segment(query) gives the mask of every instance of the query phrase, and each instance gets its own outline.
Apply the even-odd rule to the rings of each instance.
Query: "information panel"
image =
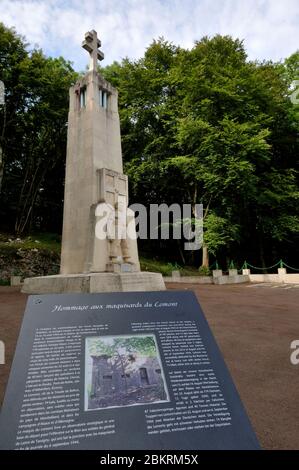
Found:
[[[258,449],[259,445],[238,394],[195,295],[191,292],[165,291],[159,292],[96,294],[70,294],[29,296],[0,419],[0,449],[71,449],[124,450],[141,449],[145,450]]]

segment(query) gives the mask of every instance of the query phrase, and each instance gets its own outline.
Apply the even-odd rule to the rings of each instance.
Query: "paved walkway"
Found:
[[[299,449],[299,434],[298,430],[299,416],[298,396],[299,384],[299,365],[295,366],[290,363],[290,343],[295,339],[299,339],[299,289],[293,286],[288,290],[285,285],[253,285],[247,284],[217,286],[219,285],[178,284],[170,283],[168,289],[194,290],[200,302],[222,352],[262,446],[268,449]],[[0,404],[2,400],[26,302],[26,295],[20,293],[17,288],[0,287],[0,339],[6,343],[6,366],[0,365]]]
[[[297,289],[299,288],[299,284],[287,283],[272,283],[269,282],[265,283],[258,283],[246,284],[247,287],[252,288],[263,288],[282,289]]]
[[[290,345],[292,341],[299,338],[299,289],[294,288],[288,289],[281,287],[274,288],[263,285],[253,286],[249,284],[229,285],[204,285],[192,284],[183,287],[193,290],[196,294],[218,343],[263,448],[270,449],[299,449],[299,408],[298,404],[299,378],[299,366],[292,365],[290,361]],[[168,287],[182,290],[182,284],[170,283]]]

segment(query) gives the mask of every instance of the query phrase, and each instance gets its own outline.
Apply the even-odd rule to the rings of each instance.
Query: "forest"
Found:
[[[232,262],[240,268],[245,259],[257,266],[268,266],[283,258],[290,266],[299,266],[298,245],[299,222],[298,205],[299,101],[295,95],[299,84],[299,50],[280,62],[248,60],[245,43],[241,39],[218,35],[199,39],[189,51],[160,37],[152,42],[138,61],[128,58],[100,68],[99,72],[118,89],[124,171],[129,177],[130,203],[153,204],[203,204],[204,222],[204,240],[202,249],[194,252],[183,250],[179,240],[139,240],[139,251],[150,259],[161,259],[182,266],[207,267],[217,262],[227,267]],[[61,234],[62,224],[68,107],[68,89],[80,75],[66,58],[48,58],[41,49],[33,48],[15,31],[0,23],[0,80],[5,84],[5,105],[0,107],[0,189],[1,233],[18,238],[37,233]]]

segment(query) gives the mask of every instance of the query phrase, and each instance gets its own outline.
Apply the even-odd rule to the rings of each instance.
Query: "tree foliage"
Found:
[[[19,234],[31,228],[50,228],[54,220],[60,230],[63,195],[64,165],[65,159],[68,104],[68,89],[76,77],[71,65],[62,58],[53,59],[45,57],[41,50],[28,51],[25,41],[12,30],[6,28],[0,23],[0,79],[5,83],[6,93],[6,112],[1,115],[3,158],[3,181],[1,195],[1,215],[5,220],[5,226]]]
[[[230,37],[217,35],[213,38],[204,37],[189,51],[178,48],[161,38],[150,45],[143,58],[137,61],[124,60],[121,64],[115,64],[102,71],[118,86],[124,157],[131,187],[131,200],[146,203],[202,203],[204,207],[204,250],[225,260],[250,258],[262,263],[276,255],[287,256],[289,250],[295,250],[299,226],[297,203],[298,193],[298,106],[291,102],[292,83],[298,75],[298,51],[282,63],[248,61],[243,43]],[[209,263],[207,256],[200,263]]]
[[[139,336],[135,336],[127,337],[122,337],[104,338],[106,337],[98,338],[88,338],[88,351],[90,355],[95,355],[95,356],[104,354],[110,356],[118,356],[131,354],[136,353],[142,356],[153,357],[157,354],[155,342],[153,336]]]

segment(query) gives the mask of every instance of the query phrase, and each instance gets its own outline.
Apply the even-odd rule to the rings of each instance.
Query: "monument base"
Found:
[[[22,288],[22,292],[30,294],[69,293],[89,293],[112,292],[156,291],[166,290],[162,274],[158,273],[146,272],[116,273],[108,273],[91,273],[59,275],[55,275],[38,277],[26,278]]]

